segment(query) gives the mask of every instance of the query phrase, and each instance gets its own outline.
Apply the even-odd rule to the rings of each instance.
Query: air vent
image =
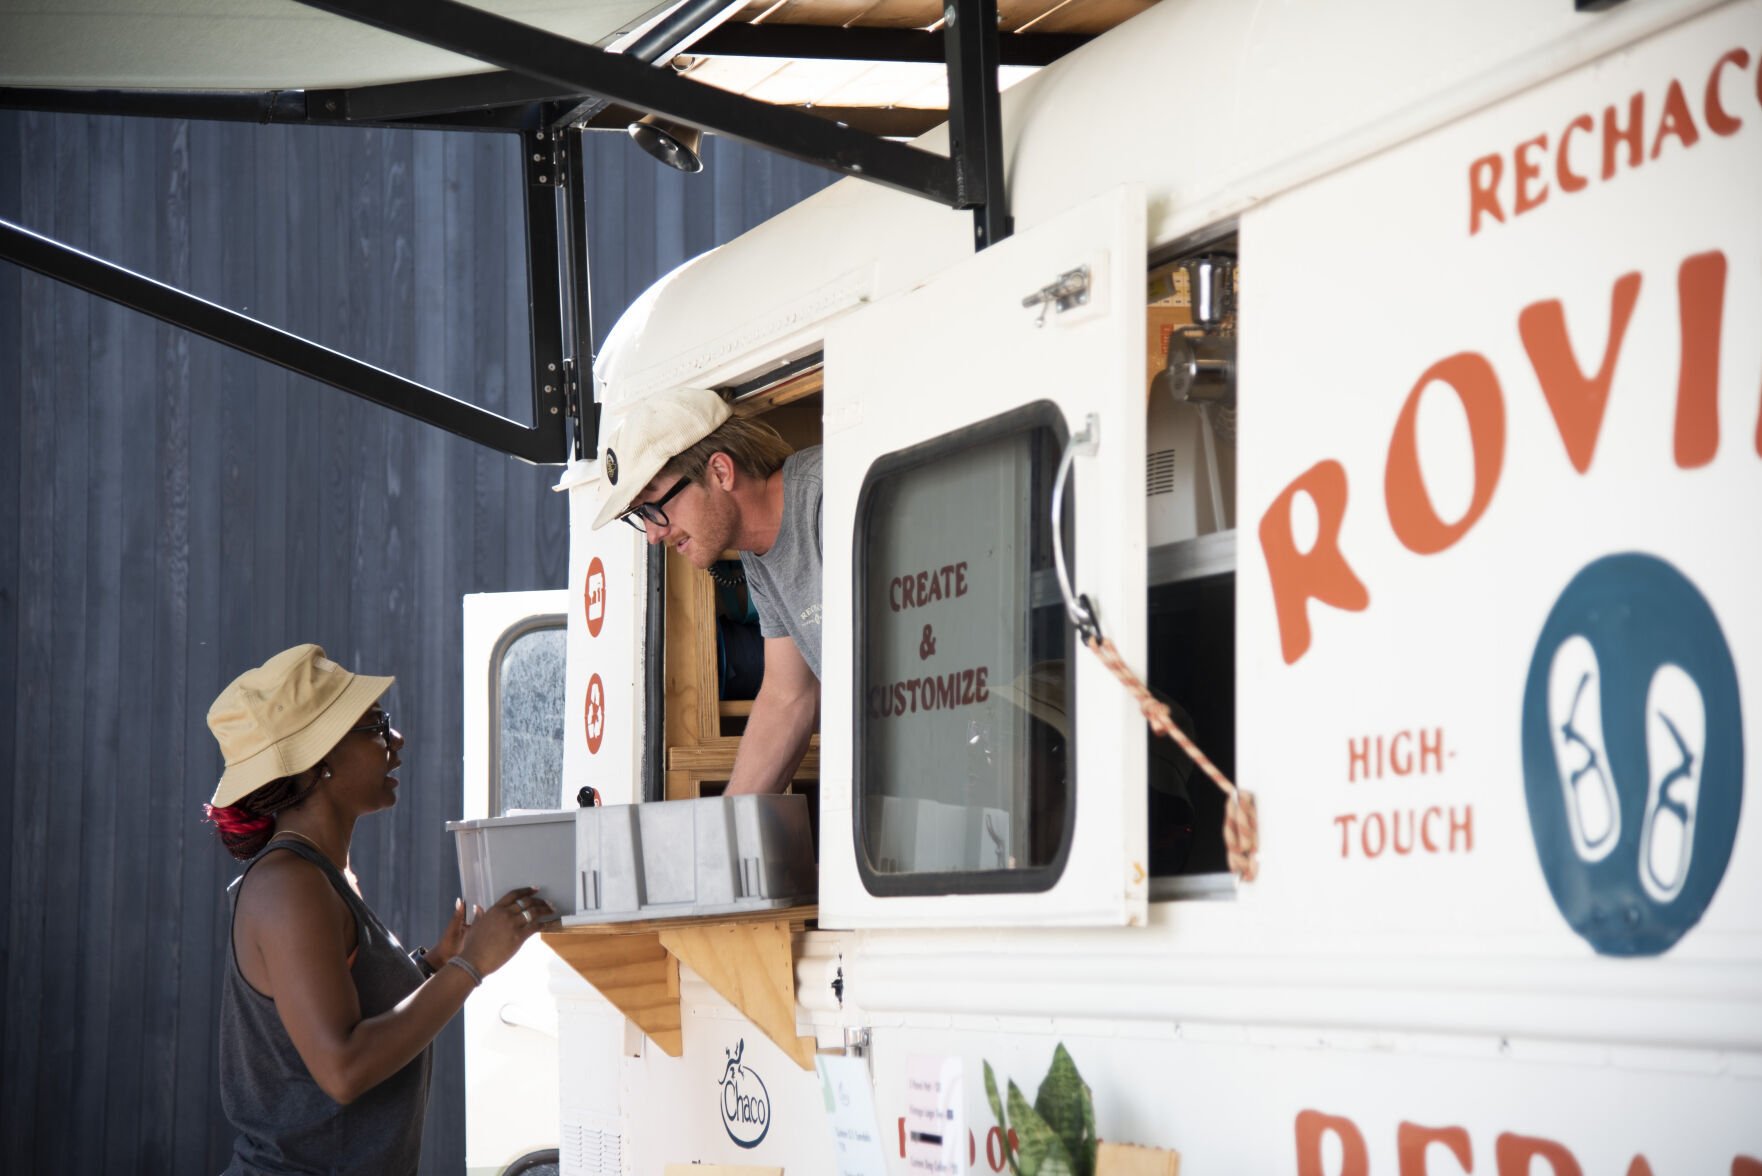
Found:
[[[560,1153],[560,1176],[623,1176],[620,1133],[616,1122],[602,1116],[570,1116],[566,1114],[562,1125]]]
[[[1170,448],[1149,453],[1147,459],[1147,497],[1170,493],[1175,489],[1175,451]]]

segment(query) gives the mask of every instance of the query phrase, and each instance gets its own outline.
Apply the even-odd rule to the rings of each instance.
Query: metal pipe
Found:
[[[746,0],[688,0],[655,25],[624,51],[624,55],[653,64],[668,61],[743,7]]]

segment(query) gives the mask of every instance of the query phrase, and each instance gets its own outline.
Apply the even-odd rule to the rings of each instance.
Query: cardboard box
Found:
[[[1180,1156],[1177,1151],[1102,1141],[1097,1146],[1095,1176],[1179,1176]]]

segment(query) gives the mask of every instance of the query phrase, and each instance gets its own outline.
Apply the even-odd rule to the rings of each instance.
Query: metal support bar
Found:
[[[569,101],[576,96],[572,90],[516,73],[498,70],[484,73],[336,90],[310,92],[310,104],[314,111],[337,115],[353,123],[392,122],[467,111],[479,111],[514,106],[526,106],[547,101]]]
[[[563,316],[564,294],[562,242],[566,228],[562,209],[565,156],[555,131],[542,128],[522,134],[523,173],[525,177],[527,268],[535,420],[543,415],[554,418],[560,432],[566,433],[564,411],[566,402],[564,368],[566,354]]]
[[[499,16],[455,0],[299,0],[313,7],[586,93],[594,94],[726,137],[848,175],[855,175],[953,207],[961,205],[952,160],[792,110],[740,96]],[[995,65],[995,31],[992,27],[990,58]]]
[[[584,159],[586,132],[577,127],[564,132],[566,149],[567,263],[566,303],[569,308],[573,339],[568,388],[574,429],[573,452],[575,460],[597,459],[601,407],[593,393],[594,338],[591,299],[588,211],[587,207]]]
[[[144,91],[105,89],[89,90],[35,87],[0,87],[0,108],[80,114],[115,115],[271,123],[308,123],[306,93],[302,90],[248,91]]]
[[[982,250],[1013,232],[1004,183],[1000,103],[997,89],[998,45],[996,0],[945,0],[943,37],[948,73],[949,97],[949,142],[960,192],[957,206],[974,209],[976,248]]]
[[[946,63],[942,33],[910,29],[730,23],[714,29],[684,51],[693,56],[734,56],[925,63]],[[999,65],[1045,66],[1086,43],[1093,38],[1079,34],[1011,34],[998,34]]]
[[[513,131],[537,127],[539,104],[548,98],[570,98],[553,84],[539,83],[501,71],[481,76],[503,80],[500,85],[477,87],[464,78],[343,90],[309,91],[138,91],[0,87],[0,108],[111,116],[167,118],[297,125],[379,127],[469,131]],[[496,104],[472,104],[475,95],[496,96]],[[440,109],[425,112],[420,105],[432,102]],[[455,82],[464,86],[464,93],[453,92]],[[407,92],[405,86],[432,88]]]
[[[473,405],[96,257],[0,219],[0,258],[278,365],[484,445],[535,464],[561,463],[568,456],[565,419],[534,400],[535,425],[528,427]]]
[[[704,35],[704,31],[720,25],[742,7],[742,0],[687,0],[621,51],[623,56],[652,65],[662,64]],[[612,103],[603,96],[582,96],[555,122],[559,127],[582,125]]]
[[[680,7],[645,33],[625,50],[625,55],[652,64],[664,63],[704,36],[704,30],[715,28],[744,6],[744,0],[687,0]]]

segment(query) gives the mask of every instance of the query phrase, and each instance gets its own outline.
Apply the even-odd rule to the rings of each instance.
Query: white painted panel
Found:
[[[1520,1039],[1456,1039],[1400,1033],[1366,1034],[1313,1029],[1247,1030],[1199,1025],[1123,1026],[1063,1019],[1011,1025],[975,1018],[937,1026],[922,1023],[874,1030],[872,1058],[874,1094],[893,1173],[911,1173],[898,1142],[910,1059],[924,1052],[961,1058],[966,1072],[967,1174],[1009,1172],[984,1089],[983,1064],[989,1061],[1000,1087],[1013,1080],[1031,1103],[1061,1041],[1092,1091],[1097,1137],[1180,1151],[1181,1171],[1351,1176],[1433,1173],[1743,1173],[1762,1156],[1762,1137],[1753,1108],[1762,1100],[1762,1074],[1750,1067],[1734,1075],[1727,1059],[1711,1051],[1569,1048]],[[1429,1128],[1454,1142],[1429,1144],[1420,1133]],[[1518,1159],[1531,1153],[1556,1160],[1532,1165]]]
[[[193,90],[265,90],[364,86],[487,71],[485,63],[286,0],[84,0],[76,5],[49,0],[5,0],[0,5],[0,79],[8,86]],[[623,30],[639,27],[665,7],[650,0],[482,0],[474,6],[584,42],[605,44]]]
[[[525,1153],[558,1145],[558,1028],[553,983],[566,990],[586,987],[573,973],[552,977],[558,963],[554,954],[537,942],[528,944],[485,982],[464,1008],[464,1044],[466,1060],[466,1158],[469,1171],[497,1171]],[[567,594],[561,590],[467,595],[463,598],[463,710],[464,790],[459,815],[467,819],[489,817],[489,726],[493,722],[491,681],[499,668],[492,662],[499,642],[510,630],[533,618],[567,612]]]
[[[1051,401],[1074,434],[1093,413],[1100,421],[1100,448],[1074,462],[1075,584],[1098,604],[1103,625],[1132,663],[1143,665],[1145,582],[1143,464],[1143,190],[1129,185],[993,247],[910,292],[879,303],[836,323],[826,339],[824,611],[833,618],[853,617],[853,577],[866,569],[853,549],[859,492],[875,460],[1036,401]],[[1064,872],[1045,893],[876,898],[857,873],[852,837],[853,662],[849,628],[840,622],[822,654],[821,924],[828,927],[1116,924],[1142,920],[1146,903],[1143,722],[1121,689],[1090,654],[1077,653],[1076,834]],[[1085,263],[1094,277],[1089,303],[1065,312],[1048,311],[1043,327],[1022,300]]]
[[[1238,764],[1261,803],[1263,876],[1245,895],[1269,926],[1312,937],[1441,935],[1470,952],[1496,944],[1548,959],[1661,954],[1693,960],[1754,960],[1762,935],[1762,813],[1755,802],[1762,720],[1762,545],[1762,334],[1762,108],[1756,87],[1762,4],[1726,6],[1433,134],[1274,200],[1242,219],[1242,551],[1238,576]],[[1292,486],[1321,539],[1282,540]],[[1683,762],[1675,808],[1656,804],[1661,780]],[[1638,165],[1618,133],[1639,102]],[[1587,386],[1610,354],[1606,403]],[[1499,200],[1475,217],[1476,179]],[[1403,470],[1402,453],[1416,453],[1424,493]],[[1692,818],[1692,859],[1683,875],[1682,832]],[[1327,557],[1334,533],[1351,581]],[[1626,317],[1617,352],[1611,322]]]
[[[646,566],[642,537],[621,522],[591,531],[599,486],[597,461],[571,468],[566,492],[570,494],[569,657],[566,692],[564,796],[572,800],[582,785],[594,786],[604,804],[629,804],[641,800],[642,748],[645,728],[643,715]]]
[[[781,1168],[787,1174],[836,1172],[831,1130],[826,1118],[819,1077],[814,1070],[804,1070],[742,1016],[682,968],[682,989],[696,989],[701,999],[690,1000],[682,1022],[683,1052],[680,1058],[671,1058],[651,1043],[644,1043],[640,1057],[623,1059],[621,1096],[629,1144],[626,1158],[631,1176],[660,1176],[669,1164],[700,1164]]]

